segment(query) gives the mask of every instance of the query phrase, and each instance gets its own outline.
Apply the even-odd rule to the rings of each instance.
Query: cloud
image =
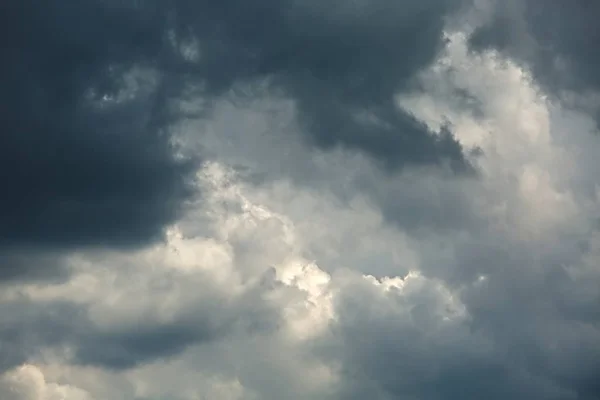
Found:
[[[336,309],[338,320],[329,345],[340,360],[348,380],[346,396],[389,398],[441,399],[454,396],[473,397],[486,393],[489,398],[524,397],[544,399],[595,398],[599,395],[592,379],[598,367],[594,361],[599,337],[597,317],[582,310],[597,302],[598,290],[588,291],[575,302],[576,292],[584,289],[583,276],[597,284],[597,269],[586,266],[590,257],[594,258],[597,206],[593,167],[586,161],[587,147],[597,149],[598,143],[588,132],[589,117],[565,111],[547,99],[523,69],[493,51],[477,55],[468,52],[464,35],[451,36],[447,52],[424,76],[426,92],[400,97],[401,104],[432,125],[451,122],[458,140],[483,149],[476,162],[481,179],[452,181],[461,196],[437,181],[434,187],[443,194],[440,201],[453,199],[468,209],[468,221],[452,221],[453,235],[436,228],[418,232],[418,268],[423,277],[409,275],[401,281],[385,279],[375,284],[352,284]],[[476,114],[451,100],[454,88],[465,90],[480,101]],[[567,311],[565,301],[576,307]],[[576,350],[580,344],[587,349],[582,352]],[[402,210],[423,210],[405,206]]]
[[[578,97],[575,106],[598,117],[597,93],[600,88],[600,79],[597,73],[600,59],[594,49],[599,38],[595,25],[595,17],[600,11],[597,3],[583,0],[570,2],[559,1],[548,4],[533,0],[526,1],[484,1],[487,16],[483,20],[470,41],[475,49],[495,48],[508,54],[529,65],[539,82],[561,97]]]
[[[24,365],[4,373],[0,378],[0,391],[7,400],[58,400],[62,399],[75,400],[90,400],[94,399],[87,392],[76,387],[46,381],[44,374],[36,366],[30,365]]]
[[[169,233],[167,243],[136,251],[109,251],[76,253],[67,259],[72,272],[65,282],[33,282],[14,284],[3,291],[0,336],[4,354],[2,367],[6,374],[28,360],[37,363],[59,359],[79,368],[112,372],[123,371],[144,377],[155,369],[162,371],[171,364],[178,365],[190,354],[205,353],[206,392],[237,394],[234,382],[219,389],[221,379],[214,375],[228,375],[228,362],[221,352],[228,348],[237,347],[251,355],[244,369],[247,374],[257,370],[253,360],[263,352],[270,353],[265,359],[265,372],[278,373],[299,391],[308,389],[296,381],[286,360],[277,361],[270,346],[278,343],[284,351],[295,351],[293,343],[307,340],[325,329],[329,315],[314,302],[322,302],[321,287],[327,283],[327,276],[289,248],[279,251],[281,229],[290,229],[287,219],[251,203],[237,191],[239,187],[227,171],[217,165],[208,165],[199,178],[204,195],[191,216]],[[224,200],[240,206],[240,213],[232,213],[218,207]],[[159,395],[164,386],[173,390],[183,388],[157,380],[161,384],[153,390]],[[204,224],[195,224],[194,215],[205,217]],[[282,387],[272,389],[281,394],[290,388]],[[204,236],[192,231],[199,227],[204,230]],[[263,380],[268,376],[261,373],[256,379]],[[249,253],[253,243],[260,246]],[[230,362],[240,359],[233,353]],[[153,386],[145,380],[139,385]],[[256,349],[247,349],[252,341]]]
[[[598,399],[600,291],[598,216],[598,143],[593,117],[557,95],[513,53],[489,49],[472,52],[472,30],[499,11],[486,1],[446,19],[451,3],[429,1],[408,5],[379,2],[264,2],[248,5],[232,1],[219,4],[183,2],[94,3],[99,19],[136,21],[98,39],[107,53],[97,53],[103,64],[85,63],[66,74],[83,98],[57,109],[70,115],[107,115],[107,121],[138,121],[143,113],[161,116],[147,132],[161,132],[159,147],[177,173],[155,186],[171,211],[140,229],[145,235],[105,239],[90,225],[87,243],[69,230],[63,237],[25,236],[3,243],[0,299],[0,397],[15,400],[92,399],[139,400],[258,399],[363,399],[529,398],[537,400]],[[437,150],[396,160],[407,149],[432,148],[430,133],[448,130],[462,160],[475,174],[457,174]],[[425,135],[404,149],[386,147],[395,140],[384,135],[371,142],[357,136],[368,123],[370,134],[413,121]],[[397,55],[390,38],[405,30],[420,34],[421,49],[407,43]],[[92,36],[68,36],[70,43],[88,43]],[[352,59],[355,48],[363,49],[368,58]],[[114,92],[91,82],[116,83]],[[90,11],[88,2],[68,15]],[[505,5],[512,14],[520,9],[517,2]],[[414,55],[414,65],[401,64],[408,54]],[[81,24],[85,32],[95,32],[94,24]],[[129,149],[144,149],[145,137]],[[129,106],[140,101],[140,114]],[[13,15],[27,11],[14,5]],[[101,198],[102,188],[89,201]]]
[[[106,2],[91,1],[67,7],[57,6],[45,1],[39,2],[10,2],[2,14],[2,54],[6,62],[0,68],[2,115],[0,122],[3,133],[0,139],[2,195],[0,202],[0,246],[3,256],[1,277],[39,277],[45,274],[32,269],[52,270],[51,262],[42,267],[34,255],[45,258],[62,249],[80,246],[137,246],[161,238],[164,225],[176,218],[184,201],[192,191],[188,181],[194,168],[191,161],[178,159],[168,131],[165,87],[160,75],[150,64],[156,47],[160,45],[160,36],[143,21],[147,16],[139,15],[127,7],[109,7]],[[23,254],[32,254],[26,268],[16,258],[23,258]]]
[[[207,25],[221,23],[226,33],[219,44],[235,55],[249,53],[243,65],[252,73],[272,77],[296,102],[301,123],[313,143],[323,148],[332,148],[338,145],[365,151],[388,166],[396,167],[406,164],[436,164],[443,160],[453,160],[459,168],[463,162],[461,149],[448,133],[434,134],[413,118],[394,107],[393,94],[409,85],[411,79],[418,70],[429,63],[441,47],[444,18],[457,5],[454,1],[426,1],[417,5],[405,3],[394,5],[386,1],[345,3],[333,1],[324,3],[274,2],[265,1],[257,8],[238,7],[234,4],[211,8],[205,15],[212,20]],[[224,13],[225,8],[245,10],[239,13]],[[234,70],[230,75],[237,77],[240,73]],[[221,65],[221,60],[215,59],[215,64]]]
[[[135,254],[144,261],[136,261],[128,256],[104,254],[100,257],[118,266],[118,272],[110,270],[111,266],[93,258],[81,258],[70,279],[63,283],[41,285],[32,283],[7,289],[2,305],[3,314],[0,340],[3,346],[3,358],[0,368],[4,370],[36,357],[43,351],[56,351],[75,365],[89,365],[118,370],[128,369],[156,359],[168,359],[181,353],[190,346],[222,340],[233,334],[254,335],[277,328],[279,318],[278,313],[263,297],[269,292],[268,278],[244,283],[218,282],[216,277],[225,271],[180,271],[181,265],[174,265],[168,262],[181,260],[171,242],[168,247],[154,249],[151,254]],[[200,243],[183,250],[205,252],[216,251],[217,258],[220,249],[211,249],[211,243]],[[219,268],[218,258],[214,264],[199,265],[195,268]],[[89,268],[82,267],[79,263],[90,263]]]
[[[431,61],[441,47],[444,18],[459,5],[454,0],[430,0],[416,4],[392,4],[386,1],[346,3],[326,2],[263,1],[250,5],[233,0],[218,4],[182,0],[169,2],[88,0],[74,6],[24,2],[10,4],[2,17],[3,56],[8,60],[0,71],[2,83],[2,160],[0,165],[4,194],[0,202],[0,246],[7,251],[50,252],[57,248],[139,246],[163,238],[165,227],[177,219],[194,188],[190,181],[202,155],[184,150],[173,129],[176,121],[209,112],[216,96],[250,87],[250,98],[258,89],[285,93],[295,104],[303,138],[316,147],[330,149],[340,146],[366,152],[385,167],[397,168],[407,164],[449,164],[458,171],[467,168],[461,148],[446,128],[436,133],[394,105],[393,93],[408,86],[416,72]],[[30,278],[43,276],[10,263],[2,275]]]

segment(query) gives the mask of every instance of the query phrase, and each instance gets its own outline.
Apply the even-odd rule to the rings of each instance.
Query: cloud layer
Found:
[[[594,5],[578,2],[563,13],[569,22],[560,26],[549,17],[562,11],[560,1],[534,15],[536,1],[514,2],[425,0],[420,2],[356,1],[150,1],[87,0],[68,7],[48,2],[9,2],[0,18],[5,62],[1,67],[1,168],[4,183],[0,208],[0,399],[17,400],[377,399],[476,399],[593,400],[600,398],[600,322],[599,143],[596,133],[594,56],[569,44],[585,33]],[[566,68],[549,67],[548,60],[565,60]],[[507,21],[516,29],[503,32],[501,21]]]

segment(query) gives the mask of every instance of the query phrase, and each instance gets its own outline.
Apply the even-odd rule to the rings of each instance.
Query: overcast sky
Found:
[[[600,29],[600,2],[589,0],[26,0],[4,0],[0,14],[0,400],[508,400],[600,400]]]

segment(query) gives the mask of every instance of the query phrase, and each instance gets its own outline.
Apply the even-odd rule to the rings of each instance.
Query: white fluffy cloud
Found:
[[[6,372],[0,378],[0,392],[5,400],[93,400],[89,393],[76,387],[66,384],[61,384],[54,382],[48,382],[40,369],[34,365],[26,364]]]

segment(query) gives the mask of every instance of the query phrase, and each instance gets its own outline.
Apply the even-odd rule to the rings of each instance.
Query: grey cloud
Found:
[[[360,287],[346,287],[336,293],[343,298],[336,306],[338,318],[326,343],[317,345],[316,355],[342,369],[341,398],[412,399],[477,398],[596,399],[600,335],[598,327],[599,278],[596,267],[585,267],[582,260],[588,256],[597,264],[598,255],[590,252],[596,232],[597,201],[587,185],[595,185],[597,141],[589,136],[576,117],[558,121],[561,111],[549,106],[537,114],[524,112],[537,98],[519,97],[528,82],[513,87],[516,67],[507,78],[500,73],[504,61],[495,56],[491,74],[481,74],[477,67],[477,58],[467,53],[448,68],[467,66],[462,84],[468,83],[466,93],[482,103],[482,114],[472,119],[505,147],[501,158],[491,150],[488,161],[497,163],[477,180],[460,180],[429,169],[410,170],[390,179],[357,158],[331,157],[320,165],[323,186],[317,186],[320,195],[344,186],[349,197],[362,191],[379,200],[386,225],[394,221],[413,238],[418,267],[427,276],[442,280],[466,306],[470,318],[441,323],[444,306],[433,296],[406,300],[394,291],[381,299]],[[333,216],[333,211],[315,212],[308,201],[292,206],[299,196],[272,200],[287,215],[297,212],[295,220],[325,220],[336,232],[348,229],[358,242],[367,242],[369,234],[357,227],[366,224],[357,214]],[[359,271],[373,273],[378,269],[367,264],[381,263],[385,249],[401,247],[396,236],[380,248],[372,247],[369,253],[380,256],[360,259],[358,268],[344,258],[348,253],[359,258],[358,244],[341,240],[330,242],[334,249],[336,267],[351,265]],[[569,200],[559,204],[543,201],[543,185],[530,193],[520,192],[530,165],[538,166],[541,176],[550,175],[550,186]],[[243,159],[253,150],[254,162],[278,177],[279,170],[255,148],[231,158]],[[454,90],[431,95],[453,112]],[[517,141],[533,132],[543,137],[524,150]],[[327,267],[325,250],[314,258],[322,269]],[[545,165],[543,155],[559,153],[567,159],[557,158]],[[403,274],[402,267],[395,265],[384,274]],[[564,178],[561,170],[574,166],[573,173]],[[303,150],[292,147],[290,162]],[[564,217],[574,205],[578,209],[570,219]],[[485,121],[500,121],[498,128],[490,128]],[[504,110],[505,104],[518,104],[517,109]],[[490,212],[499,204],[505,213]],[[306,232],[306,237],[317,236],[317,230]],[[464,117],[463,103],[458,105],[460,117]],[[444,84],[452,86],[451,76],[446,76]],[[439,80],[431,79],[431,86],[439,87]],[[480,276],[486,276],[486,283],[477,283]],[[328,243],[319,235],[315,242]],[[523,159],[513,157],[523,150]],[[545,110],[551,127],[546,127]],[[539,122],[539,131],[530,127]],[[553,146],[544,150],[547,142]]]
[[[263,0],[250,3],[238,1],[117,1],[88,0],[68,6],[49,1],[9,1],[3,8],[1,30],[3,62],[0,72],[2,91],[0,176],[4,192],[0,202],[0,247],[41,246],[70,249],[75,246],[136,246],[161,237],[163,227],[175,219],[191,191],[190,180],[196,161],[179,159],[170,128],[173,121],[186,116],[177,113],[176,101],[197,95],[210,99],[245,82],[268,81],[269,90],[282,91],[295,100],[308,142],[325,149],[343,146],[367,152],[386,167],[398,168],[406,164],[437,164],[448,161],[457,171],[467,167],[461,148],[448,131],[438,136],[393,104],[393,95],[411,84],[411,77],[433,59],[442,44],[441,33],[445,16],[462,3],[458,0],[430,0],[418,2],[307,2]],[[128,83],[139,69],[153,71],[151,82],[137,82],[137,90]],[[196,56],[189,57],[192,45],[197,44]]]
[[[374,398],[389,399],[403,398],[426,399],[465,398],[597,399],[599,395],[597,381],[600,337],[598,305],[600,300],[600,277],[597,267],[597,232],[593,223],[586,226],[578,221],[579,234],[562,234],[540,241],[516,239],[510,232],[501,234],[480,228],[452,244],[446,243],[452,250],[451,255],[441,261],[427,255],[443,249],[423,248],[422,273],[444,283],[464,306],[468,316],[444,321],[442,315],[452,316],[451,309],[434,282],[412,289],[410,282],[405,287],[382,294],[382,289],[373,289],[370,284],[356,284],[344,289],[336,306],[339,317],[334,326],[332,342],[325,344],[326,351],[344,367],[346,397],[362,398],[370,393],[380,393]],[[432,240],[425,235],[420,240]]]
[[[336,360],[341,365],[344,382],[341,389],[343,398],[410,399],[485,398],[496,399],[517,398],[544,399],[597,399],[599,394],[596,379],[599,366],[597,346],[600,335],[597,316],[582,317],[558,308],[556,302],[578,297],[573,291],[582,287],[582,282],[570,281],[558,276],[552,280],[552,269],[523,279],[511,270],[489,279],[489,286],[470,286],[461,293],[468,311],[468,317],[452,317],[452,309],[436,291],[436,284],[429,284],[416,290],[406,287],[385,293],[366,284],[355,284],[345,289],[336,306],[338,318],[332,329],[331,341],[319,344],[318,352],[323,358]],[[597,303],[598,297],[591,296],[580,303],[580,307],[588,308]],[[563,298],[555,291],[559,285],[570,287],[571,294],[562,293]],[[447,315],[451,319],[443,320],[441,315]],[[530,264],[520,269],[531,269]]]
[[[217,332],[213,332],[208,326],[195,327],[184,324],[171,325],[137,329],[130,332],[102,334],[94,332],[81,343],[77,344],[77,350],[75,362],[79,364],[101,366],[106,368],[120,370],[134,367],[140,364],[158,359],[177,355],[193,344],[211,342],[217,338]]]
[[[494,14],[490,21],[479,28],[473,36],[471,42],[474,49],[497,48],[530,65],[536,78],[545,86],[555,91],[568,90],[584,93],[591,90],[596,91],[600,90],[600,75],[598,71],[600,64],[600,56],[596,50],[600,37],[596,28],[598,15],[600,15],[600,4],[594,1],[580,0],[569,1],[563,0],[548,2],[541,0],[528,0],[524,1],[494,1]]]
[[[196,345],[203,345],[211,346],[220,341],[239,335],[247,338],[276,329],[279,317],[276,311],[261,303],[259,299],[248,296],[230,304],[213,305],[209,310],[193,310],[180,316],[173,322],[161,323],[140,324],[124,329],[118,327],[107,332],[101,332],[94,324],[89,324],[85,334],[75,338],[69,343],[76,348],[74,364],[98,366],[114,370],[128,369],[161,359],[174,358],[190,347]]]
[[[0,252],[0,281],[4,285],[8,285],[25,281],[44,280],[48,282],[55,282],[64,280],[69,276],[69,271],[60,252],[50,250],[44,251],[28,246],[19,246],[21,247],[6,249]]]
[[[214,90],[226,88],[237,81],[267,77],[272,85],[285,91],[297,101],[302,124],[309,134],[310,142],[324,148],[330,148],[340,145],[365,151],[384,163],[395,167],[410,164],[437,163],[442,159],[450,159],[464,165],[461,148],[449,135],[436,136],[412,117],[396,109],[393,103],[393,94],[409,85],[414,74],[431,61],[443,43],[441,34],[445,15],[457,6],[457,2],[433,0],[417,3],[384,1],[347,3],[330,1],[324,3],[262,0],[251,4],[232,0],[218,3],[178,1],[177,26],[190,29],[192,37],[200,38],[200,55],[199,70],[206,74],[206,85]]]
[[[66,6],[50,1],[8,1],[2,8],[0,37],[4,62],[0,68],[1,96],[0,178],[2,185],[0,204],[0,247],[41,246],[60,247],[78,245],[137,245],[160,237],[163,225],[173,219],[190,189],[187,182],[191,168],[191,162],[176,160],[166,124],[168,113],[165,104],[168,96],[158,75],[157,88],[142,87],[131,95],[131,99],[101,101],[104,96],[117,96],[124,88],[124,73],[137,65],[152,64],[161,45],[161,32],[155,28],[156,20],[151,14],[103,1],[86,1]]]
[[[89,262],[99,269],[108,268],[115,278],[91,297],[97,304],[114,289],[125,302],[141,296],[148,303],[99,305],[99,311],[119,314],[103,325],[91,317],[90,308],[67,301],[1,298],[0,310],[0,370],[33,360],[45,349],[72,348],[74,364],[118,371],[181,355],[192,346],[205,344],[185,361],[207,375],[223,372],[267,398],[303,397],[303,383],[317,380],[311,375],[300,378],[306,360],[316,358],[341,373],[341,381],[326,382],[330,398],[352,398],[436,400],[451,398],[598,400],[600,292],[594,224],[595,198],[587,209],[587,195],[567,188],[579,213],[564,226],[544,228],[537,239],[511,225],[549,222],[529,215],[546,205],[541,201],[519,209],[518,185],[484,179],[465,182],[426,167],[390,177],[361,157],[335,158],[329,153],[311,152],[294,142],[290,156],[273,161],[267,150],[242,147],[240,158],[250,157],[279,179],[276,163],[292,159],[318,177],[314,203],[300,201],[297,186],[282,200],[265,185],[252,186],[277,203],[283,216],[290,216],[294,245],[277,241],[286,231],[278,229],[244,231],[251,241],[227,232],[236,277],[250,278],[270,260],[283,261],[286,252],[301,247],[322,268],[331,263],[335,318],[321,338],[292,341],[278,330],[282,310],[292,311],[310,299],[300,289],[274,295],[277,311],[264,302],[263,294],[278,285],[270,275],[250,294],[230,303],[190,273],[174,291],[157,289],[145,265],[132,270],[99,256]],[[0,66],[7,91],[0,95],[9,112],[1,114],[9,132],[47,132],[47,136],[10,134],[0,137],[8,156],[0,160],[6,191],[0,216],[9,223],[1,229],[0,280],[59,277],[66,269],[54,250],[68,246],[141,244],[159,235],[163,226],[174,218],[189,192],[186,182],[193,165],[177,162],[168,127],[177,114],[171,112],[171,99],[180,99],[192,83],[210,100],[265,78],[269,90],[280,91],[295,101],[307,142],[327,151],[339,145],[363,150],[387,168],[441,163],[446,157],[463,166],[462,151],[449,133],[440,142],[420,123],[394,108],[392,94],[413,84],[410,78],[436,54],[444,15],[454,2],[351,2],[199,1],[139,1],[128,8],[111,1],[84,2],[67,9],[56,8],[50,2],[11,4],[2,37],[8,55],[18,62]],[[362,278],[345,287],[337,273],[346,267],[381,275],[402,274],[416,266],[422,270],[424,282],[385,292]],[[134,99],[119,104],[114,100],[135,68],[152,70],[151,84]],[[587,189],[596,169],[591,143],[568,134],[568,143],[586,150],[573,160]],[[322,205],[325,189],[353,198],[362,191],[371,202],[362,211],[337,201],[329,208]],[[183,304],[168,322],[157,322],[154,306],[172,294]],[[34,35],[22,28],[35,19],[44,30],[35,53],[9,44],[21,40],[33,49]],[[503,201],[510,211],[501,228],[486,211]],[[292,227],[298,220],[325,220],[314,227],[345,232],[330,237],[316,229]],[[517,179],[523,171],[507,156],[499,171]],[[191,45],[198,40],[198,59],[186,59],[174,50]],[[400,247],[401,235],[377,233],[381,229],[401,229],[411,240],[405,253]],[[181,223],[209,237],[218,235],[199,225],[200,219]],[[458,108],[488,108],[471,102],[467,88]],[[326,158],[308,167],[300,162],[318,153]],[[226,210],[240,217],[241,204],[222,204]],[[390,248],[398,249],[399,264],[385,259]],[[528,153],[525,159],[545,171],[546,165]],[[551,204],[548,212],[561,212],[563,203]],[[236,347],[219,340],[235,335]],[[507,103],[511,98],[497,97],[493,103]],[[519,9],[505,11],[509,21]],[[29,141],[44,144],[30,151]],[[545,40],[532,30],[537,45]],[[136,322],[118,319],[135,314]],[[564,48],[573,60],[583,59]],[[171,275],[160,269],[160,280]],[[461,302],[465,315],[454,309]],[[248,340],[258,331],[260,340]],[[104,28],[119,21],[114,30]]]
[[[479,287],[473,287],[465,291],[464,298],[473,318],[472,327],[493,340],[498,350],[503,352],[510,361],[526,369],[534,376],[542,377],[582,399],[596,399],[600,394],[593,383],[600,367],[598,348],[600,333],[598,325],[600,315],[593,310],[600,299],[600,294],[597,289],[599,276],[593,269],[578,276],[568,269],[585,269],[580,260],[587,255],[574,250],[569,253],[568,246],[576,247],[572,241],[565,240],[557,254],[549,255],[542,249],[524,249],[520,255],[502,263],[497,260],[489,261],[484,273],[489,277],[487,282]],[[518,252],[513,244],[510,255]]]
[[[3,372],[21,364],[35,360],[46,350],[68,348],[71,354],[67,359],[75,365],[94,366],[116,371],[128,369],[157,360],[174,358],[193,345],[212,344],[236,335],[247,337],[276,330],[280,317],[277,311],[261,300],[261,295],[271,283],[272,279],[266,277],[264,281],[237,299],[227,300],[207,287],[201,288],[206,298],[191,306],[182,304],[173,312],[173,316],[167,321],[159,321],[153,314],[134,316],[127,320],[103,326],[91,316],[91,305],[62,300],[41,301],[28,299],[24,296],[0,303],[0,371]],[[135,300],[124,298],[123,303]],[[147,296],[163,294],[158,292]]]
[[[0,368],[3,372],[17,365],[21,364],[38,355],[41,349],[45,347],[69,342],[85,317],[84,310],[68,302],[56,302],[45,304],[34,304],[26,300],[17,300],[10,302],[4,302],[0,305],[2,317],[0,321],[0,347],[2,355]]]

